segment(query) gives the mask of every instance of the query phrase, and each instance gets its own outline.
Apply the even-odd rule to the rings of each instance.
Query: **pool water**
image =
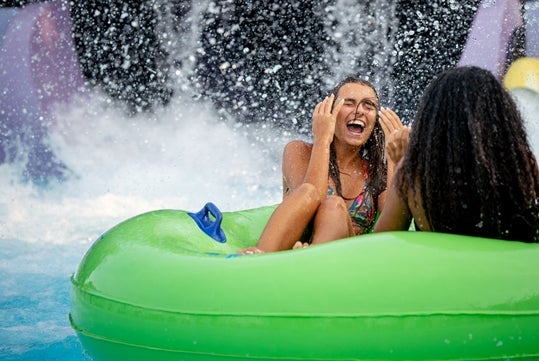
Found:
[[[0,317],[1,321],[0,336],[2,343],[0,347],[0,359],[5,360],[87,360],[82,348],[68,322],[70,281],[68,275],[76,268],[78,260],[85,251],[86,246],[43,244],[35,244],[13,239],[0,239],[0,272],[2,276],[0,283]]]

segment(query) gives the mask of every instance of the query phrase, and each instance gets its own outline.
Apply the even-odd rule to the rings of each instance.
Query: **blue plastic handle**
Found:
[[[226,243],[226,236],[224,232],[221,227],[222,218],[223,218],[222,214],[215,204],[208,202],[199,212],[195,213],[188,213],[188,215],[192,217],[202,231],[213,239],[221,243]],[[209,218],[211,214],[213,218]]]

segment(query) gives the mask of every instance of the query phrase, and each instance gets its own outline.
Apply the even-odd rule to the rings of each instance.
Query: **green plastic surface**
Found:
[[[237,250],[256,242],[274,206],[235,212],[225,212],[222,225],[228,240],[222,244],[205,235],[185,211],[161,210],[137,216],[121,223],[104,234],[89,250],[72,279],[72,301],[70,320],[88,354],[96,360],[476,360],[538,359],[539,352],[539,245],[425,232],[395,232],[366,235],[300,250],[248,256],[234,256]]]

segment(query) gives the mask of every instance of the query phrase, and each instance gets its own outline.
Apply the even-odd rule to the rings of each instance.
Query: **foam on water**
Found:
[[[83,100],[68,109],[58,109],[58,121],[51,135],[51,145],[72,173],[66,181],[43,188],[16,181],[16,166],[4,164],[0,178],[0,196],[3,200],[0,210],[1,218],[6,220],[0,237],[34,242],[71,243],[95,238],[106,228],[123,219],[145,211],[162,208],[197,210],[210,200],[224,210],[255,207],[280,201],[280,155],[284,143],[291,134],[268,129],[262,125],[250,126],[224,123],[203,103],[180,97],[167,107],[158,110],[154,113],[130,117],[117,108],[110,106],[104,97],[94,96]]]

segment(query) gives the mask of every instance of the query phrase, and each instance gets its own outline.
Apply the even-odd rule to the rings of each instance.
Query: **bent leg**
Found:
[[[317,190],[312,184],[304,183],[296,189],[288,194],[281,204],[275,209],[263,231],[257,246],[261,251],[268,252],[291,249],[294,244],[301,239],[303,233],[310,221],[314,216],[320,204],[320,200]]]
[[[347,207],[343,199],[337,196],[332,196],[327,198],[321,204],[316,215],[314,223],[314,232],[312,242],[312,244],[319,244],[353,236],[355,235],[351,219],[350,218]]]

